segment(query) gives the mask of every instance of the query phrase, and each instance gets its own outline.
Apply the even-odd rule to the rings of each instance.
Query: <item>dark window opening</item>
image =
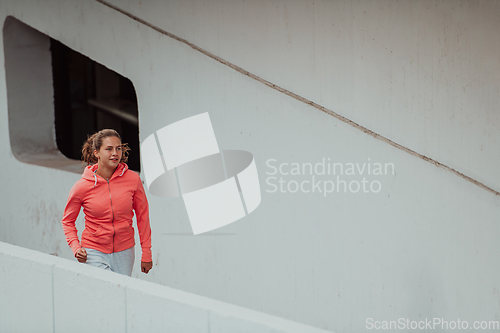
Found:
[[[81,147],[87,136],[105,128],[112,128],[119,132],[123,142],[128,144],[131,149],[128,161],[129,167],[133,170],[140,171],[138,116],[137,99],[134,87],[131,81],[124,77],[53,39],[50,39],[50,49],[52,56],[52,64],[54,99],[56,143],[60,151],[69,159],[81,160]]]

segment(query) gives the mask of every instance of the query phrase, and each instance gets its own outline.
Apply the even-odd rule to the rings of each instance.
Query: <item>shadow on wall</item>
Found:
[[[140,171],[140,148],[138,130],[138,111],[136,94],[132,82],[126,78],[14,18],[10,15],[4,22],[3,31],[8,104],[9,134],[13,155],[22,162],[50,167],[80,173],[83,169],[83,165],[80,161],[82,144],[88,135],[105,128],[113,128],[119,132],[124,143],[128,143],[131,150],[128,165],[133,170]]]

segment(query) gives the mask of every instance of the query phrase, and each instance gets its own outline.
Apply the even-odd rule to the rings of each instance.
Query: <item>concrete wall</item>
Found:
[[[257,75],[343,115],[356,122],[409,148],[452,167],[500,191],[500,175],[493,160],[498,162],[500,135],[497,126],[500,120],[498,95],[500,91],[499,77],[500,73],[500,37],[497,33],[500,5],[499,1],[395,1],[391,0],[317,1],[251,1],[191,0],[179,2],[162,1],[110,0],[109,2],[142,19],[183,38]]]
[[[146,276],[137,267],[132,276],[333,331],[345,332],[365,330],[367,317],[382,320],[441,318],[449,320],[500,320],[500,269],[496,262],[500,252],[499,199],[500,179],[495,167],[500,161],[497,143],[499,72],[498,1],[398,2],[394,1],[274,2],[213,1],[153,2],[116,1],[112,3],[159,28],[175,34],[256,75],[330,109],[418,153],[434,159],[493,189],[489,192],[466,179],[384,142],[308,104],[288,96],[102,3],[52,0],[34,3],[30,1],[3,1],[0,11],[2,23],[8,14],[132,80],[138,95],[140,142],[159,128],[192,115],[209,112],[220,149],[242,149],[254,153],[262,189],[262,203],[246,218],[210,233],[193,236],[182,200],[154,197],[148,193],[153,236],[153,270]],[[0,125],[3,183],[0,204],[0,240],[74,260],[62,234],[60,221],[68,193],[78,174],[21,163],[12,155],[9,137],[5,80],[0,80]],[[379,182],[382,186],[378,193],[273,192],[270,165],[295,162],[316,164],[324,159],[339,163],[393,163],[395,175],[343,175],[341,180]],[[307,175],[281,175],[287,183],[313,180]],[[335,176],[314,175],[324,185]],[[76,225],[82,230],[82,215]]]
[[[1,269],[0,300],[0,331],[5,332],[104,332],[252,332],[303,332],[320,333],[326,331],[287,320],[177,290],[60,258],[6,243],[0,242],[0,265]]]

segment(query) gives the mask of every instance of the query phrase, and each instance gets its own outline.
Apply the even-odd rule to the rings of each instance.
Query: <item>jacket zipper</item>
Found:
[[[111,193],[110,190],[109,179],[107,179],[109,194],[111,207],[112,209],[112,217],[113,233],[113,254],[114,252],[114,237],[115,233],[114,220],[114,211],[112,203]]]

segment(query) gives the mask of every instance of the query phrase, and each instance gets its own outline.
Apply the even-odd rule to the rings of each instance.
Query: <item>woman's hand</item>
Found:
[[[79,262],[85,263],[87,259],[87,254],[85,249],[84,248],[80,248],[75,255],[75,256]]]
[[[145,262],[141,261],[141,271],[146,274],[147,274],[152,267],[153,266],[153,262]]]

